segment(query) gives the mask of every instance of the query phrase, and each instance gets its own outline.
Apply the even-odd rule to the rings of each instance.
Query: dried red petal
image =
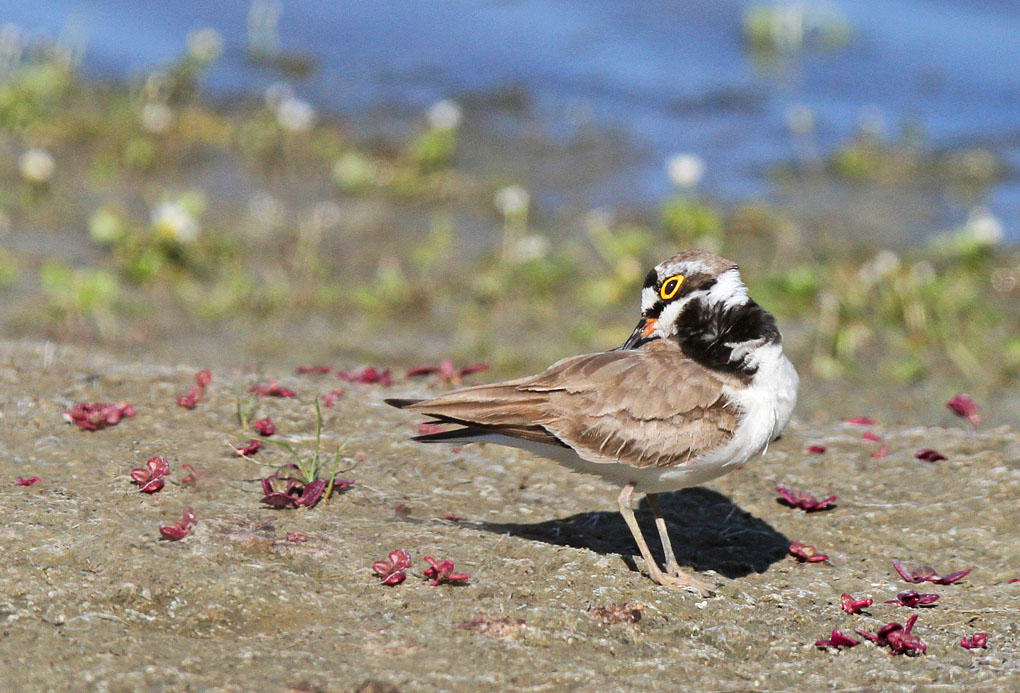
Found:
[[[388,387],[392,385],[392,374],[390,369],[380,370],[370,366],[358,371],[338,371],[338,377],[347,382],[365,384],[379,384],[383,386]]]
[[[167,476],[170,474],[170,469],[168,461],[165,458],[158,456],[149,459],[146,464],[150,474],[150,478],[155,478]]]
[[[381,581],[382,585],[393,586],[402,583],[406,578],[406,573],[402,571],[396,571],[385,576]]]
[[[206,387],[212,382],[212,375],[211,370],[205,369],[196,373],[195,378],[196,385],[200,388],[204,389]]]
[[[286,535],[286,541],[293,543],[302,543],[308,541],[308,536],[304,531],[300,530],[296,530],[291,532]]]
[[[345,390],[341,388],[322,395],[323,405],[328,408],[332,408],[336,400],[345,394]]]
[[[196,387],[191,387],[186,395],[179,396],[176,401],[179,406],[189,409],[194,409],[201,399],[201,391]]]
[[[809,493],[800,491],[793,491],[777,485],[776,491],[781,497],[779,502],[783,503],[791,507],[803,509],[807,512],[829,509],[838,497],[834,495],[820,501],[813,495]]]
[[[882,439],[878,435],[870,431],[865,431],[862,436],[862,439],[872,442],[878,442]]]
[[[961,646],[965,649],[981,649],[987,647],[988,635],[984,632],[977,632],[969,636],[964,636],[961,640]]]
[[[870,417],[863,416],[852,418],[847,420],[846,423],[857,425],[868,426],[875,425],[875,420]]]
[[[279,385],[275,379],[269,378],[269,385],[253,385],[249,390],[249,392],[263,396],[268,396],[286,398],[296,397],[296,393],[290,389]]]
[[[18,476],[16,480],[16,485],[23,486],[30,486],[41,481],[40,477],[36,476],[27,477]]]
[[[164,483],[163,479],[157,478],[140,485],[140,491],[142,492],[151,494],[159,491],[164,487]]]
[[[411,558],[409,553],[403,549],[399,549],[391,551],[386,561],[378,561],[372,564],[373,571],[381,580],[383,585],[394,585],[399,584],[406,579],[406,575],[405,571],[411,567]]]
[[[887,456],[889,451],[888,445],[882,444],[878,451],[874,451],[870,454],[871,458],[883,458]]]
[[[297,504],[306,507],[312,507],[318,503],[327,485],[326,480],[318,479],[305,485],[300,496],[297,500]]]
[[[191,530],[178,526],[176,523],[171,526],[160,526],[159,531],[164,538],[170,541],[176,541],[187,537]]]
[[[874,603],[871,598],[858,600],[848,593],[843,593],[841,596],[841,606],[844,611],[850,614],[859,614],[863,608],[870,606]]]
[[[136,414],[134,407],[125,403],[114,404],[94,403],[83,403],[77,403],[72,410],[64,413],[64,417],[68,422],[73,423],[83,430],[96,431],[109,426],[117,424],[123,418],[129,418]]]
[[[917,584],[923,582],[929,582],[946,585],[951,584],[960,580],[970,573],[972,569],[967,569],[949,574],[945,576],[940,575],[935,569],[930,566],[921,566],[913,570],[908,572],[901,562],[895,560],[892,562],[895,569],[904,580],[910,583]]]
[[[872,642],[876,644],[881,645],[882,643],[876,634],[871,633],[860,629],[855,629],[855,632],[859,635]]]
[[[163,488],[164,484],[161,478],[170,475],[170,469],[169,464],[164,458],[157,456],[149,459],[146,464],[146,468],[136,468],[131,470],[130,474],[132,481],[140,486],[140,491],[147,493],[155,493]]]
[[[892,643],[894,651],[907,652],[911,651],[926,652],[926,647],[917,636],[913,635],[911,631],[918,617],[916,614],[910,617],[899,635],[899,643]]]
[[[914,458],[930,462],[935,462],[945,460],[948,458],[936,450],[929,448],[925,448],[915,453]]]
[[[812,454],[822,454],[826,452],[827,448],[823,445],[812,445],[808,447],[808,452]]]
[[[189,473],[181,479],[181,484],[186,487],[189,487],[192,492],[198,491],[198,480],[202,474],[201,472],[197,470],[190,464],[185,463],[180,466]]]
[[[332,367],[325,365],[313,366],[303,365],[297,367],[296,372],[299,374],[326,374],[332,371]]]
[[[186,507],[183,512],[181,520],[175,521],[173,525],[165,526],[161,526],[159,530],[162,536],[167,540],[174,541],[182,539],[189,535],[191,527],[196,523],[197,519],[194,509],[190,507]]]
[[[490,369],[490,365],[487,363],[475,363],[461,368],[458,374],[462,377],[472,374],[472,373],[486,371]]]
[[[830,647],[840,648],[838,647],[852,647],[858,645],[859,642],[843,634],[838,629],[833,629],[830,638],[826,640],[819,640],[814,645],[821,648]]]
[[[970,396],[964,393],[959,393],[946,402],[946,406],[955,414],[960,417],[967,419],[972,427],[976,427],[981,421],[979,414],[980,407]]]
[[[410,368],[406,371],[405,376],[406,378],[418,377],[432,374],[438,372],[439,367],[434,365],[418,365]]]
[[[268,437],[273,435],[275,432],[275,425],[269,416],[264,418],[253,421],[254,426],[260,435]]]
[[[432,586],[436,586],[442,583],[465,582],[471,578],[469,574],[454,572],[454,562],[449,560],[437,560],[429,556],[425,556],[424,560],[430,564],[430,568],[426,569],[423,574],[425,578],[433,580]]]
[[[396,570],[405,570],[410,568],[412,564],[412,560],[409,551],[402,549],[398,549],[391,552],[388,556],[389,560]]]
[[[260,502],[276,508],[296,508],[298,505],[298,500],[292,496],[284,492],[272,491],[263,496]]]
[[[912,634],[912,629],[917,619],[916,613],[907,622],[905,626],[897,622],[890,623],[881,627],[875,635],[862,630],[855,630],[858,634],[870,640],[880,646],[888,646],[894,654],[908,654],[914,652],[926,652],[926,647],[920,640],[918,636]]]
[[[914,608],[921,606],[929,606],[934,604],[939,599],[939,595],[928,593],[920,593],[916,590],[910,589],[899,592],[895,600],[889,600],[884,603],[888,604],[899,605]]]
[[[237,453],[242,456],[247,457],[253,456],[255,454],[261,449],[262,443],[255,439],[250,439],[248,443],[243,448],[234,448]]]
[[[816,547],[797,541],[793,541],[789,547],[789,553],[802,561],[811,562],[819,562],[828,560],[828,556],[824,554],[819,553]]]
[[[972,569],[966,569],[964,570],[955,572],[945,576],[937,577],[928,581],[938,584],[949,585],[962,579],[971,572]]]

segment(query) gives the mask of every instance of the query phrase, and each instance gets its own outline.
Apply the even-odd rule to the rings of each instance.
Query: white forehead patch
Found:
[[[641,306],[642,312],[650,310],[655,304],[659,297],[657,287],[646,287],[642,289],[641,296]]]

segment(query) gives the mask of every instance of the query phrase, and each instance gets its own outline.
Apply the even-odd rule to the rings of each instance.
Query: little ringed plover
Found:
[[[539,374],[496,383],[462,388],[427,400],[387,399],[391,405],[462,427],[412,439],[428,443],[486,442],[515,447],[549,458],[577,471],[597,474],[622,486],[618,507],[636,542],[652,580],[662,585],[710,594],[710,588],[677,565],[657,495],[704,483],[740,466],[765,450],[790,421],[797,397],[798,374],[784,353],[775,318],[749,297],[736,264],[710,252],[689,249],[662,262],[648,273],[641,294],[641,319],[624,345],[610,351],[564,358]],[[656,564],[630,506],[634,491],[646,493],[664,551],[665,572]]]

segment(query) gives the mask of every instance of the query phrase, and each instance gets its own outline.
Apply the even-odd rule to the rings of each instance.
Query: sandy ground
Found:
[[[416,420],[383,404],[381,397],[420,393],[439,384],[399,379],[393,388],[354,385],[326,414],[326,448],[342,444],[355,486],[310,510],[274,510],[261,505],[258,478],[272,470],[236,456],[225,443],[246,441],[235,416],[237,396],[272,375],[299,393],[296,399],[262,399],[259,414],[273,416],[280,436],[305,449],[314,442],[314,396],[341,386],[335,377],[217,371],[204,399],[193,412],[176,406],[174,397],[187,391],[197,367],[128,363],[70,347],[0,341],[0,502],[3,569],[0,573],[0,654],[5,688],[20,690],[455,690],[883,690],[1002,689],[1020,686],[1020,583],[1020,558],[1017,501],[1020,490],[1020,437],[1008,428],[873,427],[890,452],[873,459],[879,443],[863,441],[860,426],[793,424],[765,457],[707,487],[668,495],[665,504],[680,561],[720,584],[714,598],[659,588],[634,567],[636,549],[615,509],[616,488],[509,449],[414,445]],[[847,633],[909,618],[920,614],[915,630],[929,649],[920,657],[896,656],[867,642],[837,654],[812,645],[836,627]],[[942,596],[934,607],[916,610],[881,603],[908,587],[891,568],[893,559],[946,572],[974,568],[959,584],[918,586]],[[114,427],[90,434],[65,423],[61,414],[78,401],[124,401],[139,413]],[[127,474],[155,454],[170,460],[170,484],[153,496],[139,493]],[[839,498],[834,510],[809,514],[776,503],[776,483]],[[382,587],[369,567],[396,547],[409,550],[415,562],[405,583]],[[425,554],[452,560],[472,577],[465,586],[432,586],[422,579]],[[162,541],[157,528],[178,518],[186,505],[199,517],[191,536],[179,542]],[[831,557],[826,563],[799,563],[785,551],[793,539],[813,544]],[[847,615],[838,606],[842,591],[877,601],[862,615]],[[989,633],[987,650],[964,651],[959,638],[979,630]],[[203,472],[196,493],[180,485],[185,462]],[[950,459],[932,464],[912,457],[922,447],[935,447]],[[255,458],[270,465],[285,462],[282,451],[269,447]],[[35,486],[16,486],[17,475],[42,477]],[[637,513],[650,532],[650,516],[643,500]],[[812,443],[828,446],[824,455],[806,452]],[[300,529],[308,541],[285,539]]]

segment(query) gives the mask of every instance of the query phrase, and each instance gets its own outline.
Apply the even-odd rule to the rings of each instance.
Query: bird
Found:
[[[622,487],[616,501],[654,583],[711,596],[714,588],[678,566],[661,508],[659,494],[702,484],[740,467],[767,449],[789,423],[797,400],[798,373],[784,352],[776,319],[749,296],[737,264],[709,251],[694,249],[675,254],[649,270],[641,290],[641,316],[626,342],[615,349],[565,358],[534,375],[488,384],[465,387],[428,399],[385,399],[386,403],[460,428],[412,437],[420,443],[492,443],[518,448],[555,461],[572,470],[595,474]],[[663,549],[664,567],[657,565],[630,506],[634,492],[645,493]]]

